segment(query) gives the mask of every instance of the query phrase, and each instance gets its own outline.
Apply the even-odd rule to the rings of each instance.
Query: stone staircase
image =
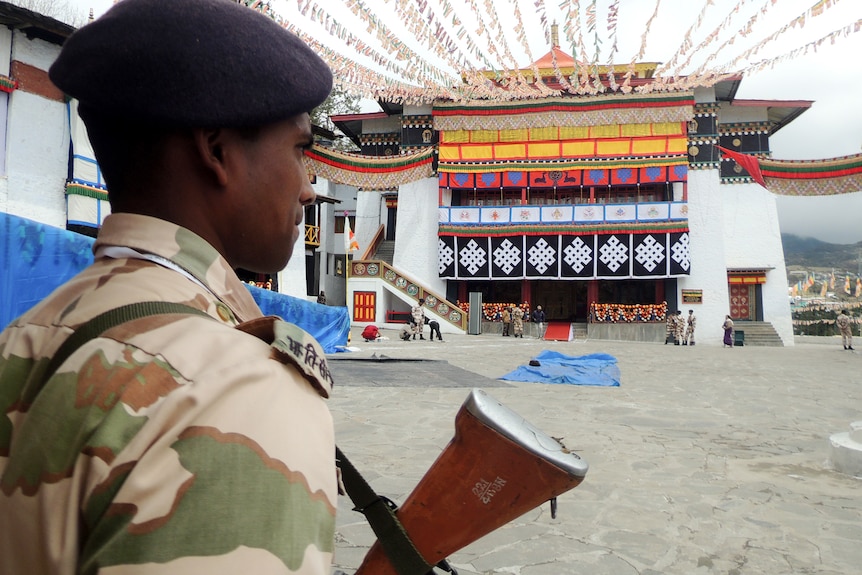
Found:
[[[383,240],[380,244],[373,258],[375,260],[379,260],[384,261],[390,265],[394,264],[393,263],[395,240]]]
[[[574,341],[583,341],[587,340],[588,334],[587,323],[572,323],[573,331]]]
[[[771,323],[758,321],[746,321],[736,320],[734,326],[735,332],[744,331],[744,346],[757,346],[780,347],[784,346],[783,342],[773,327]]]

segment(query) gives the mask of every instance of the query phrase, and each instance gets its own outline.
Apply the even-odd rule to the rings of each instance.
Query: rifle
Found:
[[[447,556],[531,510],[550,499],[553,515],[556,509],[555,497],[581,484],[589,465],[578,456],[482,391],[474,389],[456,414],[454,437],[395,514],[421,557],[429,566],[444,562]],[[372,546],[355,575],[405,575],[395,569],[379,541]],[[425,575],[425,571],[414,567],[414,575]]]

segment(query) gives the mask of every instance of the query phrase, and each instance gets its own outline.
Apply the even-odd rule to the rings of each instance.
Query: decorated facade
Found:
[[[540,97],[517,100],[436,101],[431,105],[386,105],[388,112],[334,117],[335,122],[362,147],[363,154],[342,156],[321,151],[312,155],[315,172],[356,187],[355,225],[367,253],[356,255],[347,301],[355,322],[383,323],[413,299],[429,295],[449,312],[456,307],[464,312],[470,292],[481,292],[485,302],[516,302],[529,308],[541,305],[550,321],[586,323],[648,323],[661,333],[666,311],[694,309],[701,326],[720,325],[726,314],[737,320],[770,323],[787,346],[793,341],[779,226],[773,195],[753,180],[747,169],[721,152],[722,147],[753,157],[770,158],[769,137],[807,109],[811,102],[744,101],[734,98],[742,77],[729,76],[711,85],[669,92],[639,91]],[[382,276],[368,276],[369,262],[375,261],[375,235],[394,237],[393,271],[406,279],[401,294]],[[631,83],[647,86],[656,65],[641,63]],[[466,320],[459,314],[456,322],[445,316],[444,328],[464,330]],[[553,58],[557,67],[575,64],[558,49]],[[362,293],[362,311],[357,313],[357,293]],[[607,68],[600,80],[610,82]],[[429,115],[434,133],[427,134]],[[404,146],[394,158],[394,145]]]

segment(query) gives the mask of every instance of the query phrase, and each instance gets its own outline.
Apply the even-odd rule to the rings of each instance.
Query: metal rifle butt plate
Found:
[[[550,462],[575,477],[585,477],[589,466],[587,462],[574,453],[569,451],[557,440],[549,436],[504,405],[480,389],[473,389],[462,407],[484,424],[528,451]]]

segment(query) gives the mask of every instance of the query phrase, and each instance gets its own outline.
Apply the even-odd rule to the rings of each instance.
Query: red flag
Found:
[[[728,157],[736,161],[741,167],[745,169],[756,182],[765,188],[767,188],[767,186],[760,169],[758,159],[754,156],[744,154],[718,146],[718,149]]]

